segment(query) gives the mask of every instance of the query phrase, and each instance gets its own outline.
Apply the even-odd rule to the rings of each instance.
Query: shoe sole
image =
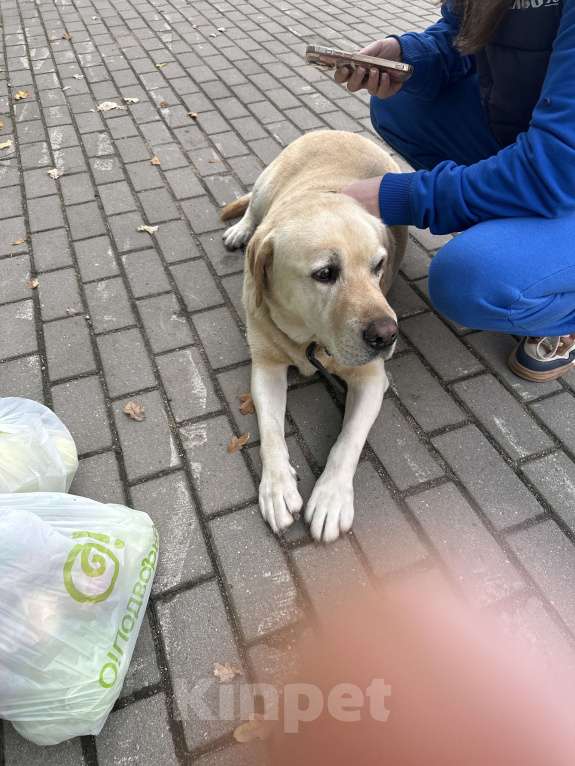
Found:
[[[572,369],[575,365],[575,359],[567,365],[545,372],[537,372],[525,367],[519,363],[514,350],[509,357],[508,361],[508,365],[511,371],[522,379],[532,382],[544,382],[554,380],[564,375]]]

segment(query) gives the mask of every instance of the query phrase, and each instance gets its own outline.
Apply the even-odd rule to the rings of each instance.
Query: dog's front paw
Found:
[[[294,515],[301,510],[303,503],[297,487],[296,472],[287,460],[284,464],[273,466],[264,467],[259,489],[259,505],[262,516],[276,534],[288,528],[294,522]]]
[[[351,528],[354,516],[353,480],[338,477],[332,473],[324,472],[316,484],[306,507],[305,518],[310,526],[310,533],[315,540],[327,543],[335,541],[341,533],[348,532]]]
[[[224,232],[223,237],[225,247],[230,250],[234,250],[240,248],[248,242],[253,232],[252,228],[246,220],[245,221],[245,215],[239,222],[231,226]]]

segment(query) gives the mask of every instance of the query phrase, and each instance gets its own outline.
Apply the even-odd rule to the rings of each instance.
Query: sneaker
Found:
[[[575,364],[575,334],[562,336],[530,337],[523,338],[511,354],[508,361],[509,368],[518,376],[529,381],[541,382],[556,379],[570,370]]]

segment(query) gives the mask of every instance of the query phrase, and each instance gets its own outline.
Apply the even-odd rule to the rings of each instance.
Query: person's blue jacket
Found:
[[[485,220],[516,217],[555,217],[575,213],[575,0],[564,0],[564,10],[541,94],[533,113],[529,129],[519,135],[515,143],[503,149],[493,156],[469,166],[458,165],[450,161],[441,162],[431,170],[385,175],[380,186],[379,197],[381,218],[389,225],[408,224],[440,234],[460,231]],[[425,98],[432,98],[441,88],[469,73],[473,66],[472,58],[461,55],[452,45],[458,32],[459,18],[444,4],[441,19],[424,33],[409,33],[400,37],[404,62],[414,64],[414,73],[408,84],[410,92]]]

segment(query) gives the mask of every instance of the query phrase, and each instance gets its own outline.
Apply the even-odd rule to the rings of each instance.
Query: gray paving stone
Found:
[[[38,288],[41,314],[44,321],[65,317],[82,312],[83,306],[78,287],[78,282],[75,271],[71,269],[64,269],[43,274],[39,279],[39,284]]]
[[[149,249],[124,255],[122,259],[126,273],[133,295],[137,298],[170,290],[171,286],[160,258],[155,250]]]
[[[251,379],[251,366],[247,365],[218,374],[218,381],[230,409],[232,416],[237,427],[241,433],[250,432],[250,442],[259,440],[259,431],[256,414],[255,413],[245,415],[240,412],[240,397],[246,393],[250,393]]]
[[[189,311],[194,311],[211,307],[223,303],[223,297],[206,264],[201,259],[173,265],[171,269],[176,285],[182,296]]]
[[[30,200],[28,204],[28,209],[30,228],[32,232],[38,232],[63,226],[64,222],[60,201],[57,196],[51,196]]]
[[[94,371],[96,367],[89,337],[88,329],[84,317],[79,316],[54,321],[45,326],[44,330],[49,376],[52,381]]]
[[[427,310],[427,306],[415,291],[401,275],[398,275],[394,281],[387,295],[388,300],[400,319]]]
[[[245,326],[246,322],[246,316],[244,307],[242,301],[242,296],[244,276],[243,272],[234,274],[222,279],[222,284],[233,306],[237,313],[242,324]]]
[[[108,237],[103,236],[75,243],[74,246],[81,276],[83,282],[99,279],[118,274],[119,270],[116,263],[112,247]]]
[[[488,516],[495,527],[499,529],[512,525],[541,514],[544,510],[538,502],[494,448],[475,426],[471,425],[434,438],[432,442],[478,504]]]
[[[206,351],[210,364],[216,369],[232,364],[248,360],[250,356],[246,341],[227,308],[219,308],[208,311],[193,316],[193,321],[201,341]]]
[[[146,616],[143,621],[120,695],[120,698],[128,696],[135,692],[160,682],[160,673],[157,665],[155,647],[148,617]]]
[[[28,255],[24,254],[7,258],[0,260],[0,303],[24,299],[30,297],[30,288],[26,285],[30,272],[30,260]]]
[[[428,372],[421,361],[413,354],[409,354],[391,360],[385,364],[392,389],[407,408],[413,417],[424,430],[429,431],[463,421],[467,416],[457,405],[436,379]]]
[[[510,387],[515,395],[525,401],[529,401],[533,399],[562,389],[558,381],[550,381],[543,383],[535,383],[524,380],[513,374],[507,365],[507,360],[513,348],[517,345],[517,341],[510,335],[484,332],[470,334],[467,338],[468,342],[487,363],[496,375]]]
[[[106,215],[109,216],[126,212],[136,209],[136,202],[127,183],[123,181],[101,186],[99,186],[99,195]]]
[[[144,161],[139,163],[132,163],[126,167],[128,175],[136,192],[163,187],[163,182],[157,166],[152,166],[149,161]]]
[[[376,576],[383,577],[391,571],[401,569],[425,558],[428,553],[412,527],[393,499],[388,489],[384,487],[380,478],[372,466],[366,462],[362,462],[358,467],[354,480],[355,507],[354,534]]]
[[[179,594],[169,601],[157,604],[157,609],[171,673],[178,718],[182,720],[186,744],[189,749],[199,747],[230,733],[236,725],[233,721],[225,721],[218,717],[219,707],[219,686],[213,674],[214,663],[240,665],[239,658],[217,586],[214,582],[209,582]],[[201,698],[212,712],[213,720],[202,719],[190,705],[190,696],[197,683],[207,686]],[[232,683],[237,687],[241,677],[236,677]]]
[[[221,232],[211,234],[207,234],[200,237],[201,244],[218,275],[223,275],[239,271],[243,272],[244,266],[243,252],[239,250],[233,252],[226,249],[223,243]]]
[[[472,373],[481,371],[483,367],[458,339],[441,321],[438,317],[432,314],[424,314],[406,319],[401,323],[401,331],[425,358],[441,378],[449,381]]]
[[[521,458],[552,446],[553,442],[513,397],[503,387],[492,375],[485,375],[453,385],[453,389],[469,408],[482,425],[486,428],[499,445],[514,459]]]
[[[235,609],[238,615],[245,638],[249,641],[297,621],[301,618],[302,614],[293,580],[277,539],[264,522],[257,507],[253,506],[228,516],[213,520],[211,524],[212,533]]]
[[[144,211],[144,215],[147,223],[154,225],[162,222],[181,218],[180,214],[168,191],[164,189],[141,192],[139,195],[139,199]]]
[[[166,178],[174,196],[178,199],[185,199],[205,194],[205,191],[198,179],[190,168],[180,168],[165,172]]]
[[[17,356],[36,350],[37,346],[36,339],[36,330],[34,326],[34,307],[31,300],[26,300],[0,306],[0,359],[6,359],[12,356]]]
[[[536,489],[563,521],[575,531],[575,463],[563,452],[557,452],[538,460],[524,464],[521,470]]]
[[[147,356],[141,333],[138,329],[135,328],[98,336],[98,345],[110,396],[115,397],[152,386],[156,383],[153,371]]]
[[[4,725],[3,740],[6,766],[20,766],[24,763],[28,766],[84,766],[85,762],[83,755],[80,738],[75,738],[61,744],[47,748],[36,745],[20,736],[7,721]]]
[[[197,348],[187,348],[157,357],[157,364],[175,420],[179,422],[221,410],[221,403],[217,397],[201,356]]]
[[[112,438],[108,422],[106,408],[101,384],[97,376],[91,376],[52,387],[52,394],[54,405],[54,410],[66,425],[73,437],[79,454],[94,451],[111,446]]]
[[[101,235],[106,234],[106,227],[97,206],[96,202],[88,202],[82,204],[69,207],[67,212],[72,236],[74,240],[84,239]]]
[[[161,543],[161,552],[157,570],[152,587],[152,594],[158,594],[212,573],[212,569],[198,518],[198,513],[187,486],[185,475],[179,471],[163,477],[139,484],[131,489],[132,503],[134,507],[149,514],[157,528]]]
[[[87,173],[80,173],[68,176],[65,175],[61,178],[60,183],[65,204],[68,205],[86,202],[93,200],[95,196],[95,191],[93,186]]]
[[[407,502],[465,595],[472,603],[482,606],[498,601],[521,590],[525,585],[520,575],[508,559],[504,551],[488,531],[478,516],[454,484],[446,484],[408,498]]]
[[[223,225],[219,218],[219,211],[206,195],[189,200],[183,201],[181,207],[195,234],[199,235],[221,229]],[[209,166],[213,168],[213,173],[222,172],[222,168],[216,168],[216,166]]]
[[[91,321],[95,332],[100,333],[128,326],[136,322],[130,305],[129,298],[121,278],[113,278],[90,283],[85,288]]]
[[[114,452],[107,452],[80,459],[78,470],[70,488],[70,493],[84,497],[88,497],[103,503],[113,503],[125,505],[126,499],[119,472],[117,459]]]
[[[198,256],[200,253],[192,237],[186,224],[181,221],[174,221],[162,224],[156,235],[156,240],[167,262],[171,263]]]
[[[2,363],[0,367],[0,390],[3,396],[19,396],[35,400],[41,403],[44,401],[40,358],[36,355],[32,355]]]
[[[194,342],[194,337],[189,325],[187,318],[180,308],[175,296],[171,293],[141,300],[137,302],[138,309],[153,351],[157,353],[189,345]]]
[[[420,229],[412,228],[411,232],[412,235],[425,250],[432,252],[442,247],[453,238],[451,234],[443,235],[435,235],[430,232],[429,229]]]
[[[148,760],[167,766],[177,766],[178,762],[175,754],[169,726],[164,694],[157,694],[152,697],[140,700],[112,713],[96,742],[98,762],[101,766],[121,766],[128,759],[136,763]]]
[[[323,466],[327,459],[329,452],[341,429],[342,417],[337,407],[331,398],[323,383],[315,383],[300,389],[288,391],[288,409],[305,441],[319,465]]]
[[[547,521],[509,536],[509,543],[530,575],[542,591],[545,599],[552,604],[572,632],[575,627],[575,592],[573,588],[575,573],[575,549],[568,539],[553,521]]]
[[[221,510],[228,509],[255,499],[257,492],[240,450],[230,454],[227,448],[234,434],[224,416],[218,417],[184,426],[180,430],[183,446],[186,452],[186,459],[192,471],[194,481],[199,493],[203,511],[209,515]]]
[[[571,453],[575,453],[575,424],[573,420],[573,415],[575,404],[575,397],[570,393],[565,392],[559,395],[531,405],[532,411],[537,414],[554,435],[560,440]]]
[[[122,408],[131,399],[125,399],[114,403],[113,410],[129,482],[134,481],[166,469],[178,467],[181,463],[168,423],[161,398],[157,390],[136,396],[136,401],[144,406],[146,420],[139,422],[131,420],[123,413]]]
[[[408,421],[402,414],[393,400],[386,398],[381,411],[371,430],[368,441],[384,467],[400,490],[437,478],[443,474],[443,470],[430,453],[426,446],[422,443]]]
[[[290,556],[316,613],[320,620],[329,617],[333,610],[344,603],[353,594],[356,599],[361,591],[369,587],[366,572],[360,560],[353,549],[349,537],[346,536],[327,546],[320,546],[312,544],[291,551]]]
[[[46,168],[41,168],[24,171],[23,175],[26,197],[28,199],[50,195],[54,195],[54,180],[48,174]]]

